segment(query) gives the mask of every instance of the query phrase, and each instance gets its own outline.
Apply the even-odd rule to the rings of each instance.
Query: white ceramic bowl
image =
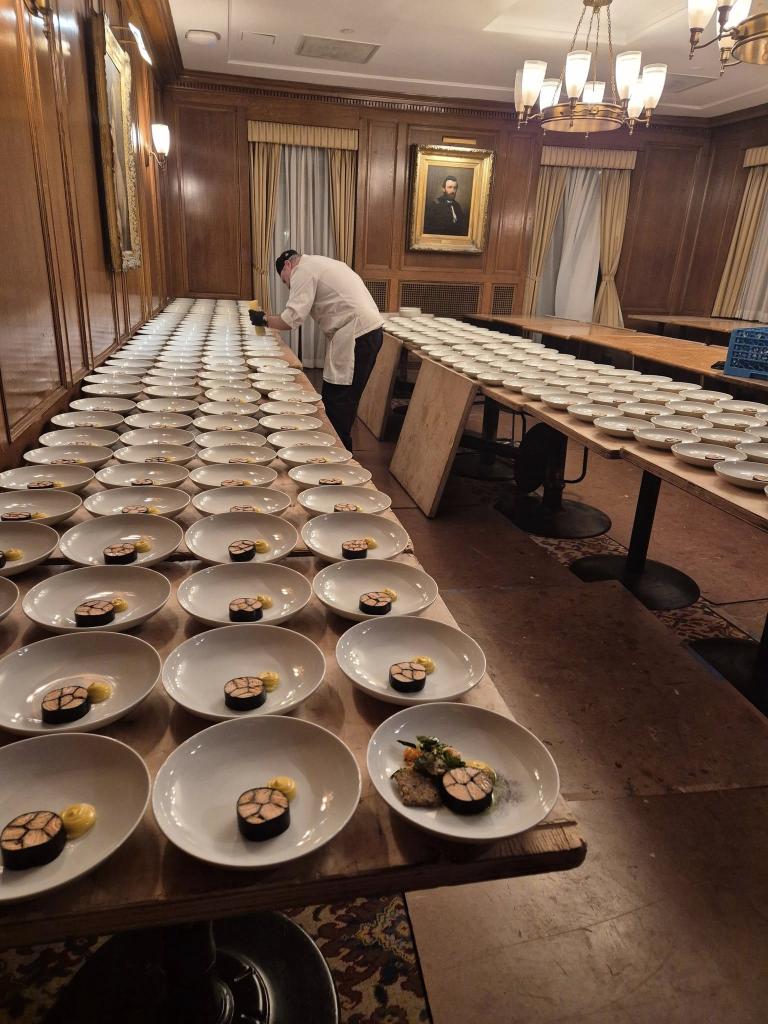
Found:
[[[190,481],[201,490],[205,490],[227,485],[223,482],[227,480],[236,479],[248,481],[250,486],[270,486],[276,479],[278,474],[275,470],[265,466],[212,464],[200,467],[190,472]],[[247,503],[245,496],[242,503]]]
[[[116,430],[123,426],[124,418],[120,413],[93,411],[94,412],[81,411],[59,413],[51,418],[51,424],[57,427],[72,429],[92,428],[112,430]]]
[[[262,447],[267,443],[263,434],[250,430],[233,431],[229,430],[210,430],[197,435],[195,442],[199,448],[210,449],[225,446],[238,445],[248,447]]]
[[[19,735],[33,735],[75,732],[92,732],[106,727],[140,705],[151,692],[160,676],[161,660],[154,648],[139,638],[116,632],[101,632],[89,637],[79,633],[57,636],[17,649],[0,660],[0,729]],[[63,725],[50,725],[42,722],[40,704],[45,693],[55,686],[88,685],[96,678],[108,681],[113,693],[106,701],[94,704],[83,718]]]
[[[31,483],[44,480],[54,480],[58,489],[75,493],[81,493],[94,478],[95,474],[90,468],[78,466],[55,466],[55,472],[35,465],[31,465],[5,471],[0,474],[0,488],[17,491],[22,490],[28,490]],[[32,488],[33,493],[37,493],[37,489]]]
[[[559,775],[554,761],[545,746],[529,731],[511,719],[480,707],[458,703],[439,703],[407,708],[388,718],[374,733],[368,745],[367,767],[375,789],[394,812],[411,824],[441,838],[465,843],[493,843],[525,831],[544,819],[556,803],[559,792]],[[457,815],[445,807],[433,808],[407,807],[402,803],[391,776],[403,763],[400,741],[413,742],[417,735],[436,736],[458,749],[464,757],[483,761],[491,765],[501,778],[494,789],[499,796],[488,811],[474,816]]]
[[[764,462],[754,461],[737,461],[731,459],[727,461],[716,463],[713,467],[718,476],[739,487],[751,490],[765,491],[768,481],[768,466]],[[747,456],[744,452],[738,453],[743,455],[746,460]]]
[[[768,404],[757,402],[738,400],[730,400],[727,405],[727,412],[737,414],[743,414],[748,416],[755,417],[768,422]]]
[[[317,429],[322,426],[322,421],[320,418],[311,416],[294,416],[269,415],[261,417],[259,424],[262,429],[270,431],[300,431]]]
[[[696,436],[689,432],[675,429],[658,427],[648,424],[645,427],[635,430],[634,435],[635,439],[648,447],[664,450],[670,450],[674,444],[696,440]]]
[[[280,449],[276,454],[283,462],[290,466],[310,464],[331,465],[336,465],[350,461],[354,458],[352,453],[340,447],[321,445],[307,445]]]
[[[315,851],[335,837],[347,824],[357,807],[361,786],[359,770],[353,754],[334,734],[312,723],[294,717],[266,716],[223,722],[207,728],[177,748],[159,769],[153,789],[153,809],[159,826],[169,840],[191,856],[222,867],[251,870],[281,865]],[[290,806],[291,824],[283,834],[269,841],[249,842],[239,834],[236,818],[236,801],[244,790],[264,784],[275,775],[288,775],[297,782],[297,794]]]
[[[9,579],[0,575],[0,623],[14,610],[19,598],[19,588]]]
[[[204,415],[194,420],[194,426],[197,430],[205,432],[212,431],[229,432],[230,434],[238,432],[256,432],[263,433],[258,420],[250,416],[230,415]]]
[[[438,596],[437,583],[420,568],[406,564],[390,561],[369,562],[365,560],[332,563],[317,573],[313,581],[313,592],[324,605],[343,618],[358,622],[368,620],[382,620],[381,616],[370,615],[359,610],[359,600],[361,595],[370,591],[388,588],[396,592],[397,598],[386,618],[417,615],[432,605]]]
[[[207,516],[231,512],[233,506],[252,505],[259,512],[274,516],[283,514],[291,506],[291,499],[283,492],[272,488],[252,486],[245,488],[236,486],[211,488],[194,496],[191,503],[198,511]]]
[[[41,434],[38,440],[41,445],[52,447],[95,446],[108,449],[121,439],[117,432],[111,430],[92,428],[63,428]]]
[[[60,465],[79,465],[91,468],[97,468],[103,465],[113,457],[114,453],[110,448],[105,447],[83,445],[85,446],[66,446],[44,447],[31,450],[24,453],[24,460],[30,464],[51,466]]]
[[[676,414],[666,415],[663,414],[652,418],[651,423],[655,426],[665,429],[669,428],[673,429],[677,429],[696,434],[701,429],[706,429],[711,426],[706,419],[695,417],[688,417]]]
[[[228,545],[238,539],[265,540],[270,547],[264,554],[256,553],[253,559],[247,564],[275,562],[285,557],[295,548],[298,540],[298,533],[294,526],[278,516],[248,512],[226,512],[210,515],[193,523],[185,533],[185,543],[193,555],[210,564],[230,564],[231,560],[228,551]],[[240,492],[244,489],[234,488]]]
[[[50,527],[38,522],[23,522],[21,523],[0,523],[0,551],[5,552],[13,548],[21,550],[21,557],[15,560],[8,560],[0,569],[0,576],[10,577],[18,575],[31,569],[43,562],[52,554],[58,543],[59,537],[56,531]]]
[[[141,401],[138,405],[139,410],[150,413],[177,413],[184,414],[195,413],[199,407],[199,403],[192,399],[167,399],[151,398]]]
[[[454,699],[466,693],[479,683],[486,670],[486,659],[479,645],[463,632],[442,622],[416,617],[372,617],[368,621],[359,623],[343,634],[337,643],[336,656],[339,666],[357,688],[371,696],[391,704],[408,705]],[[412,694],[399,693],[389,685],[388,676],[391,665],[419,656],[431,657],[436,665],[435,671],[428,676],[423,691]]]
[[[130,430],[121,435],[120,442],[128,446],[150,446],[154,445],[169,446],[191,446],[195,439],[195,435],[192,431],[175,428],[152,429],[139,428]]]
[[[597,417],[593,424],[605,433],[615,437],[634,437],[634,432],[643,428],[648,422],[643,419],[620,415],[614,416]]]
[[[266,594],[274,600],[272,607],[263,611],[263,617],[259,622],[265,625],[279,625],[303,609],[311,598],[311,585],[304,575],[284,566],[267,563],[250,562],[213,565],[199,571],[186,578],[179,587],[177,597],[179,604],[190,615],[204,624],[211,626],[230,625],[229,602],[237,598]]]
[[[174,701],[191,713],[212,721],[283,714],[302,704],[320,685],[325,674],[326,660],[317,645],[302,635],[286,628],[245,624],[237,624],[210,630],[191,638],[175,648],[164,664],[162,676],[165,689]],[[247,711],[234,711],[225,705],[223,686],[230,679],[242,676],[257,675],[266,671],[277,672],[279,677],[278,687],[268,694],[264,705]]]
[[[259,445],[252,443],[246,445],[226,444],[213,448],[205,448],[200,450],[198,454],[201,461],[211,464],[233,466],[237,468],[242,468],[251,465],[266,465],[273,461],[277,455],[274,449],[263,444]],[[262,435],[253,435],[255,439]]]
[[[756,438],[751,438],[747,432],[720,427],[714,427],[710,426],[709,428],[700,428],[695,431],[695,439],[705,442],[732,448],[737,448],[742,444],[747,444],[756,441]]]
[[[310,487],[318,486],[321,479],[332,478],[341,480],[343,485],[348,486],[361,485],[371,481],[371,472],[360,465],[336,464],[330,467],[323,465],[302,465],[292,468],[288,474],[289,478],[298,484],[300,490]],[[325,486],[337,486],[335,485],[321,485]]]
[[[706,414],[705,417],[712,425],[725,427],[731,429],[754,429],[764,427],[768,424],[767,420],[749,416],[742,414],[732,413],[728,407],[718,406],[715,411]]]
[[[179,489],[154,485],[150,486],[133,485],[129,486],[110,488],[96,493],[86,498],[84,504],[86,510],[95,516],[106,516],[123,515],[122,508],[129,506],[149,506],[153,511],[146,517],[140,513],[134,514],[143,519],[161,516],[174,518],[183,512],[190,503],[190,495]]]
[[[193,386],[170,386],[158,385],[154,386],[150,385],[145,388],[147,396],[152,397],[174,399],[194,399],[203,393],[203,389],[197,385]]]
[[[239,406],[244,404],[253,405],[258,404],[262,398],[258,391],[251,389],[246,389],[226,387],[224,388],[214,388],[205,391],[206,399],[211,402],[224,403],[228,405],[231,412],[236,413]]]
[[[134,485],[131,481],[148,479],[153,481],[154,486],[175,488],[183,483],[189,475],[188,471],[182,466],[161,464],[138,466],[132,463],[107,466],[96,473],[96,478],[105,488],[128,487],[145,487],[149,485]]]
[[[143,817],[150,794],[150,777],[142,758],[125,744],[106,736],[82,733],[40,736],[10,744],[0,750],[0,819],[4,824],[23,811],[40,808],[59,812],[72,803],[91,803],[97,810],[97,824],[82,837],[67,842],[61,854],[48,865],[25,871],[3,871],[0,875],[0,903],[10,903],[34,897],[62,886],[89,872],[115,852],[130,836]]]
[[[105,564],[103,552],[105,547],[113,544],[132,543],[141,538],[147,538],[152,546],[149,551],[137,553],[136,561],[128,564],[148,566],[164,560],[179,547],[183,539],[183,532],[180,526],[168,518],[155,515],[129,514],[105,516],[75,525],[63,534],[60,540],[60,548],[63,556],[76,565],[87,566],[101,566]]]
[[[715,463],[725,460],[746,461],[747,456],[733,449],[696,440],[691,442],[683,442],[673,445],[671,450],[679,458],[688,464],[711,469]]]
[[[82,504],[81,498],[69,491],[58,489],[48,489],[44,490],[18,490],[0,493],[0,523],[4,515],[18,513],[29,513],[35,517],[34,521],[42,522],[49,526],[54,526],[69,519],[79,508]]]
[[[344,541],[371,536],[378,546],[369,550],[365,560],[390,559],[401,553],[409,543],[409,536],[400,524],[382,516],[358,512],[343,512],[317,515],[302,526],[301,535],[308,548],[316,555],[326,561],[333,562],[342,560],[341,546]]]
[[[133,565],[125,566],[94,566],[69,570],[39,583],[31,589],[23,599],[22,608],[30,619],[51,632],[58,633],[106,631],[119,632],[130,629],[146,621],[164,606],[170,595],[170,584],[164,575],[151,569]],[[90,600],[108,600],[117,595],[123,596],[128,603],[128,609],[116,613],[113,621],[103,626],[76,626],[74,610],[81,603]]]
[[[195,450],[190,447],[172,444],[146,444],[144,445],[135,445],[117,449],[114,454],[117,460],[124,463],[143,464],[170,464],[183,465],[195,458]]]
[[[258,415],[260,411],[258,405],[251,403],[245,403],[234,407],[231,402],[211,402],[202,403],[199,407],[199,413],[208,416],[235,416],[239,417],[244,416],[253,417]]]
[[[268,435],[267,442],[279,449],[302,447],[306,446],[315,447],[335,447],[338,442],[336,437],[326,432],[311,430],[283,430]]]
[[[107,383],[87,384],[82,386],[82,393],[87,396],[122,397],[133,398],[139,395],[142,391],[144,386],[140,383],[130,384]]]
[[[585,422],[595,422],[598,418],[619,417],[623,414],[618,412],[617,407],[608,405],[601,403],[594,403],[588,400],[584,402],[577,400],[575,404],[571,404],[567,408],[568,413],[578,419]]]
[[[263,403],[260,408],[260,413],[264,415],[281,415],[300,416],[304,415],[311,416],[317,411],[311,403],[290,401],[268,401]]]
[[[759,442],[754,439],[750,439],[736,444],[736,450],[745,454],[750,462],[768,463],[768,444]]]
[[[379,514],[391,508],[391,497],[382,492],[359,485],[322,485],[303,490],[298,497],[298,502],[304,510],[313,515],[334,513],[336,504],[349,504],[356,505],[358,511],[370,514]]]

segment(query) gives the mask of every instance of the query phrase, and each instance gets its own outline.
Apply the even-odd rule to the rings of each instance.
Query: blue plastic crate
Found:
[[[727,358],[724,371],[726,375],[750,379],[768,380],[768,325],[764,328],[740,328],[733,331],[730,336]]]

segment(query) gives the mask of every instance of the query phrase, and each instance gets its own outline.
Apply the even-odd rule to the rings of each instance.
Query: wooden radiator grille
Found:
[[[495,315],[512,315],[513,309],[515,290],[515,285],[496,285],[493,287],[491,312]]]
[[[459,316],[479,312],[481,284],[434,282],[401,282],[400,291],[399,306],[413,306],[421,308],[423,312],[446,316]]]
[[[364,282],[380,311],[386,311],[388,306],[388,286],[389,282],[386,280],[366,280]]]

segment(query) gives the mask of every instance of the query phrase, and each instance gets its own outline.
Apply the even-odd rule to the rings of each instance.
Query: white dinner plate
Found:
[[[356,511],[372,514],[379,514],[391,508],[391,498],[385,493],[359,485],[343,485],[323,485],[304,489],[298,496],[298,502],[304,510],[313,515],[334,513],[336,504],[356,505]]]
[[[24,522],[20,523],[0,523],[0,550],[5,554],[14,549],[21,553],[19,558],[8,559],[0,569],[0,576],[11,577],[26,572],[46,560],[56,548],[59,538],[58,533],[50,527],[38,522]]]
[[[36,465],[31,465],[9,470],[0,473],[0,488],[16,491],[25,491],[30,489],[29,485],[35,482],[46,481],[53,481],[56,489],[80,494],[94,478],[94,472],[89,468],[77,466],[56,466],[55,471]],[[32,488],[32,494],[37,493],[42,489]]]
[[[85,733],[39,736],[9,744],[0,750],[0,826],[27,810],[48,809],[59,813],[72,803],[89,803],[95,807],[97,815],[95,826],[79,839],[67,841],[61,854],[49,864],[29,870],[15,871],[2,870],[0,874],[0,903],[9,903],[34,897],[60,887],[91,871],[117,850],[130,836],[143,817],[150,796],[150,776],[142,759],[127,745],[109,737]]]
[[[22,601],[22,609],[30,619],[49,631],[57,633],[108,631],[119,632],[133,628],[150,618],[164,606],[170,595],[170,583],[161,573],[139,566],[94,566],[69,570],[39,583],[30,590]],[[78,626],[75,621],[75,607],[89,600],[108,600],[118,596],[124,598],[128,605],[126,611],[118,611],[112,621],[102,626]]]
[[[313,592],[324,605],[342,617],[353,621],[380,620],[382,616],[371,615],[360,611],[359,601],[362,594],[386,588],[394,591],[397,596],[386,618],[416,615],[430,607],[438,596],[438,588],[435,580],[418,567],[389,560],[370,562],[364,559],[357,561],[348,561],[332,563],[317,573],[313,580]]]
[[[265,608],[260,622],[266,625],[279,625],[303,609],[311,598],[311,586],[306,577],[292,569],[271,563],[250,562],[213,565],[197,572],[186,578],[179,587],[177,595],[178,602],[187,613],[204,624],[211,626],[230,625],[229,602],[240,597],[254,597],[262,593],[272,598],[272,608]]]
[[[140,705],[150,693],[160,676],[161,659],[152,646],[137,637],[115,632],[101,632],[88,637],[78,633],[55,636],[20,648],[0,659],[0,729],[19,735],[42,735],[55,733],[92,732],[110,725]],[[47,691],[55,687],[78,685],[86,687],[96,680],[107,682],[113,691],[105,701],[92,704],[85,716],[73,722],[57,725],[44,723],[41,716],[41,701]]]
[[[210,431],[225,431],[231,433],[244,431],[263,433],[258,420],[250,416],[238,415],[223,415],[204,415],[197,418],[194,422],[194,426],[197,430],[205,432]]]
[[[82,392],[85,396],[118,397],[134,398],[142,392],[144,385],[140,383],[130,384],[121,384],[105,382],[96,384],[86,384],[82,386]]]
[[[326,561],[334,562],[343,560],[341,545],[348,540],[371,538],[376,542],[375,548],[369,548],[365,560],[389,559],[399,555],[409,543],[408,534],[399,523],[381,516],[359,512],[341,512],[317,515],[302,526],[301,535],[308,548],[316,555]]]
[[[33,517],[30,521],[41,522],[52,527],[69,519],[82,506],[82,499],[74,493],[61,489],[50,489],[34,490],[16,490],[0,493],[0,523],[6,515],[29,514]]]
[[[125,414],[130,412],[136,408],[136,403],[129,399],[113,397],[102,397],[100,398],[92,397],[90,398],[82,398],[73,400],[70,404],[70,409],[77,411],[102,412]]]
[[[172,399],[150,398],[142,401],[137,404],[140,411],[152,413],[178,413],[185,414],[197,412],[200,403],[192,399]]]
[[[150,550],[137,552],[137,557],[130,565],[151,565],[164,560],[179,547],[183,539],[183,532],[180,526],[168,518],[157,515],[132,514],[128,513],[105,516],[77,524],[64,533],[59,541],[62,555],[74,564],[84,566],[100,566],[105,564],[104,550],[109,544],[134,543],[141,538],[149,542]]]
[[[132,485],[130,486],[110,488],[96,493],[86,498],[84,504],[86,510],[95,516],[111,516],[123,514],[123,508],[133,506],[146,506],[150,511],[147,519],[157,516],[164,516],[174,518],[183,512],[190,503],[190,495],[180,489],[153,485],[149,486]],[[144,518],[144,513],[132,513],[139,517]]]
[[[199,407],[199,412],[207,416],[245,416],[252,417],[258,415],[260,410],[258,405],[251,403],[245,403],[235,406],[230,402],[209,401],[202,403]]]
[[[159,827],[170,841],[193,857],[223,867],[248,870],[278,866],[319,849],[337,835],[351,819],[359,801],[361,782],[355,756],[338,737],[317,725],[294,717],[263,716],[219,723],[200,732],[174,750],[159,770],[153,788],[153,808]],[[281,836],[261,842],[249,842],[240,835],[236,819],[236,802],[242,791],[263,785],[277,774],[294,778],[298,791],[290,806],[291,824]]]
[[[386,719],[374,733],[368,745],[367,766],[374,787],[393,811],[414,826],[444,839],[468,843],[493,843],[525,831],[544,819],[554,806],[559,793],[559,775],[555,763],[547,749],[533,734],[510,718],[476,706],[458,703],[438,703],[407,708]],[[454,747],[466,758],[480,760],[490,765],[498,774],[494,803],[485,813],[462,817],[443,806],[438,808],[406,807],[401,800],[391,776],[403,763],[401,741],[414,742],[417,735],[435,736]]]
[[[164,664],[162,676],[165,689],[173,700],[191,713],[212,721],[283,714],[297,707],[319,687],[325,674],[325,658],[317,645],[299,633],[283,627],[236,624],[210,630],[191,638],[175,648]],[[224,686],[227,681],[237,677],[258,675],[266,671],[278,673],[278,687],[267,694],[265,702],[260,707],[244,711],[231,710],[224,701]]]
[[[233,506],[251,505],[254,511],[274,516],[283,514],[291,505],[291,499],[282,491],[266,487],[251,486],[247,488],[234,486],[210,488],[194,496],[191,503],[198,511],[207,516],[233,512]]]
[[[253,512],[227,512],[210,515],[193,523],[186,531],[185,540],[187,547],[194,556],[208,563],[228,564],[232,562],[228,550],[229,544],[240,539],[265,540],[269,546],[267,552],[255,554],[253,559],[243,565],[274,562],[283,558],[294,549],[298,541],[298,532],[294,526],[278,516]],[[233,489],[242,492],[240,488]]]

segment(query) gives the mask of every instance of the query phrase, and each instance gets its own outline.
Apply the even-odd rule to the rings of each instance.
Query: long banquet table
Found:
[[[374,791],[365,766],[366,747],[375,727],[398,708],[375,701],[355,690],[335,662],[335,644],[350,624],[329,612],[314,596],[303,611],[285,624],[319,644],[328,662],[323,686],[292,714],[325,726],[341,738],[355,754],[364,780],[361,801],[347,828],[322,849],[281,869],[264,872],[231,872],[204,864],[182,853],[163,837],[149,809],[136,832],[113,856],[87,876],[43,897],[0,910],[2,947],[251,913],[255,911],[574,868],[583,861],[587,847],[563,798],[544,821],[528,831],[488,847],[456,845],[436,840],[398,820]],[[145,760],[152,777],[170,752],[207,724],[172,703],[159,681],[148,700],[133,714],[103,731],[129,745]],[[153,566],[167,576],[174,592],[163,610],[135,631],[165,658],[178,644],[205,629],[182,610],[174,596],[179,584],[202,566],[182,546],[172,560]],[[25,617],[19,606],[0,626],[0,655],[49,635]],[[505,714],[511,713],[487,674],[463,700]],[[293,499],[286,517],[299,528],[307,516],[295,502],[296,486],[289,478],[285,464],[273,462],[280,475],[273,485]],[[56,558],[15,580],[23,594],[36,582],[68,569],[62,558]],[[323,564],[300,547],[289,556],[291,566],[311,579]],[[440,597],[423,617],[457,625]],[[190,505],[178,520],[184,527],[200,516]],[[418,566],[417,554],[406,552],[398,560]],[[75,519],[58,527],[60,533],[87,514],[82,508]],[[15,738],[3,733],[0,744],[13,743]],[[333,431],[322,410],[323,430]],[[294,355],[283,346],[293,366],[299,365]],[[183,488],[192,494],[194,486],[187,480]],[[308,388],[310,384],[304,375],[298,379]]]

